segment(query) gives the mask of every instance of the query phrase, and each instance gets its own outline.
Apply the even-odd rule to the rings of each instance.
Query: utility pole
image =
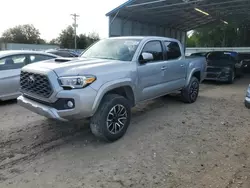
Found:
[[[75,41],[74,40],[75,44],[75,49],[77,49],[77,43],[76,39],[77,39],[76,29],[78,26],[76,22],[77,17],[79,17],[79,15],[78,15],[75,13],[70,15],[73,17],[74,23],[73,22],[74,31],[75,39],[74,37]]]

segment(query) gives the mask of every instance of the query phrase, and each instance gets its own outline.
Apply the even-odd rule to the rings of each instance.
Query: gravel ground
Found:
[[[142,104],[133,109],[133,115],[132,122],[125,136],[117,142],[107,144],[96,139],[90,132],[87,122],[55,123],[28,111],[17,105],[15,101],[0,103],[0,188],[37,188],[41,187],[46,188],[118,188],[123,187],[146,188],[200,188],[204,187],[225,188],[250,188],[250,150],[248,144],[250,140],[250,121],[249,110],[245,108],[243,103],[246,89],[250,78],[245,76],[232,85],[211,83],[202,84],[199,98],[195,104],[184,104],[175,97],[165,97]]]

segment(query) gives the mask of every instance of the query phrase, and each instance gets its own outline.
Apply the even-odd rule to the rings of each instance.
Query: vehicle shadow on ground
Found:
[[[12,132],[13,136],[12,136],[11,140],[0,140],[0,145],[2,149],[5,145],[14,152],[18,152],[21,147],[22,153],[28,153],[31,151],[35,151],[36,149],[47,148],[53,149],[54,147],[74,141],[82,142],[84,144],[89,143],[98,144],[102,143],[103,144],[107,143],[97,139],[91,132],[90,127],[90,120],[82,120],[66,122],[62,122],[46,119],[28,122],[24,129],[23,127],[18,128]],[[169,110],[164,108],[173,106],[171,105],[177,106],[176,105],[180,106],[186,105],[181,100],[179,94],[170,94],[156,99],[141,103],[132,109],[132,115],[130,129],[133,129],[133,125],[135,125],[139,122],[144,120],[147,114],[151,112],[160,108],[164,110]],[[10,102],[5,102],[6,105],[16,103],[12,101]],[[198,100],[204,100],[200,98],[202,97],[201,95]]]
[[[218,86],[229,85],[227,83],[216,81],[205,80],[201,83],[207,85],[214,85]]]
[[[28,153],[32,150],[36,150],[36,148],[40,148],[44,145],[50,145],[50,143],[55,142],[59,140],[66,143],[73,140],[77,137],[81,139],[85,142],[100,142],[91,133],[88,120],[75,121],[65,122],[60,122],[52,120],[44,119],[32,121],[26,121],[25,125],[21,125],[17,128],[11,129],[11,132],[4,135],[12,135],[9,137],[4,137],[0,139],[0,148],[5,148],[6,146],[8,151],[16,153],[19,153],[19,149],[23,151],[20,153]],[[149,112],[159,108],[162,108],[167,105],[171,105],[182,104],[180,101],[178,96],[166,96],[154,100],[145,102],[140,104],[132,109],[132,123],[134,119],[140,120],[137,118]],[[16,100],[1,102],[0,105],[9,105],[16,104]]]
[[[139,104],[135,107],[132,110],[132,118],[135,118],[141,115],[143,115],[148,112],[152,111],[156,109],[161,108],[167,105],[170,105],[181,104],[182,102],[179,94],[170,94],[172,95],[167,95],[159,98]]]
[[[238,77],[236,77],[233,84],[240,85],[250,84],[250,74],[243,74],[242,76]],[[224,82],[216,81],[204,80],[202,83],[202,84],[207,85],[222,86],[230,86],[231,84]],[[243,79],[243,83],[242,81]]]
[[[13,168],[13,166],[22,162],[27,162],[36,158],[45,153],[63,146],[68,145],[76,146],[81,148],[84,150],[84,146],[96,147],[100,147],[109,144],[111,144],[104,141],[97,139],[91,132],[88,120],[75,121],[67,122],[61,122],[45,119],[39,120],[29,123],[25,129],[14,130],[14,134],[11,133],[11,137],[6,140],[0,140],[0,149],[4,149],[6,155],[0,155],[0,169],[6,169]],[[171,108],[172,105],[176,105],[180,106],[185,105],[180,99],[179,94],[165,96],[151,101],[145,102],[139,105],[132,109],[132,119],[130,127],[126,134],[129,138],[132,134],[136,128],[138,122],[145,120],[147,114],[151,112],[160,108],[167,110],[168,109],[164,109],[167,106]],[[118,141],[118,145],[123,142]],[[10,160],[6,164],[6,159]]]
[[[40,135],[45,135],[44,137],[49,135],[53,135],[50,140],[45,141],[41,141],[44,143],[38,143],[35,145],[40,145],[48,142],[52,140],[56,140],[60,139],[63,140],[62,145],[71,143],[77,143],[80,145],[92,145],[93,147],[97,147],[103,145],[110,144],[106,142],[97,138],[91,133],[90,126],[90,121],[86,120],[66,122],[59,122],[48,120],[44,120],[44,124],[49,124],[49,126],[45,126],[41,131]],[[139,122],[145,119],[147,113],[151,112],[157,109],[166,107],[167,104],[168,106],[175,105],[185,105],[180,99],[179,95],[169,95],[154,100],[145,102],[139,105],[132,109],[132,116],[131,120],[130,131],[125,134],[129,134],[131,130],[133,133],[133,127]]]
[[[13,100],[0,101],[0,106],[12,105],[17,103],[17,100],[15,99],[11,99]]]
[[[73,141],[77,138],[78,141],[82,140],[85,144],[85,142],[101,143],[98,139],[91,134],[90,127],[90,121],[88,120],[73,121],[67,122],[60,122],[52,120],[45,119],[43,120],[38,120],[33,122],[29,122],[25,128],[21,128],[12,131],[14,132],[12,138],[13,139],[18,141],[18,143],[13,142],[10,140],[1,141],[3,146],[5,143],[9,143],[14,146],[9,148],[16,149],[20,148],[20,143],[23,151],[25,150],[27,153],[31,150],[34,150],[39,147],[40,149],[44,145],[50,145],[50,143],[54,142],[58,145],[58,139],[60,144],[65,143],[69,143],[67,142]],[[168,106],[175,105],[184,105],[180,100],[178,96],[171,95],[173,96],[166,96],[150,101],[145,102],[140,104],[132,109],[132,118],[131,125],[136,120],[137,122],[140,121],[140,116],[143,116],[149,112],[153,111],[159,108],[164,108],[167,104]]]
[[[57,122],[49,120],[46,120],[46,122],[50,122],[51,131],[55,132],[55,133],[60,135],[65,134],[63,135],[68,136],[70,135],[66,133],[73,133],[73,134],[72,138],[69,138],[68,141],[73,141],[77,140],[78,141],[82,140],[85,143],[100,143],[104,144],[107,143],[100,140],[99,140],[95,137],[92,134],[90,128],[90,121],[88,120],[75,121],[67,122]],[[175,105],[185,105],[181,100],[179,96],[179,94],[171,94],[173,95],[169,95],[153,100],[149,101],[139,104],[135,107],[132,109],[132,113],[131,124],[132,125],[134,121],[140,121],[140,116],[144,116],[148,113],[157,109],[166,107],[167,104],[168,106]]]

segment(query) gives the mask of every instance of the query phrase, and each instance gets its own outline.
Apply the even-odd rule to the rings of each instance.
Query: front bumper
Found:
[[[69,98],[74,100],[74,108],[70,109],[67,109],[59,110],[50,105],[47,105],[36,100],[32,100],[31,98],[28,98],[23,95],[17,98],[18,104],[23,107],[33,112],[51,119],[54,119],[62,121],[67,121],[77,119],[81,119],[85,118],[90,117],[94,114],[94,110],[93,106],[97,93],[95,90],[90,87],[87,87],[83,89],[69,90],[63,90],[57,93],[56,97],[59,99]]]
[[[225,82],[223,81],[228,81],[230,78],[230,73],[228,72],[207,72],[205,80],[220,81]]]
[[[46,117],[50,119],[55,119],[63,121],[68,121],[60,116],[56,109],[42,104],[34,101],[23,96],[21,96],[17,98],[18,104],[23,107],[29,110],[38,114]]]

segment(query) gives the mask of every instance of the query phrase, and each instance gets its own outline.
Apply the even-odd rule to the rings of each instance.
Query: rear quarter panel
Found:
[[[207,66],[206,62],[206,58],[204,57],[187,57],[186,59],[188,62],[187,76],[187,80],[186,85],[188,85],[191,79],[195,72],[200,72],[200,82],[201,82],[205,79]]]

